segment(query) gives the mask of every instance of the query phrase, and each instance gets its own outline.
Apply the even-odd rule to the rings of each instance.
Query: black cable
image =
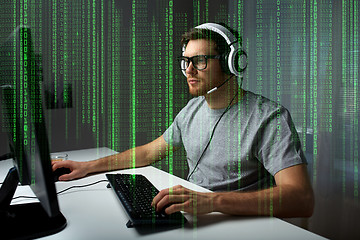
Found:
[[[100,180],[98,181],[93,183],[82,185],[76,186],[72,186],[58,192],[57,195],[61,194],[73,188],[80,188],[87,187],[103,182],[108,182],[108,180]],[[14,200],[20,198],[24,198],[37,199],[37,197],[27,196],[18,196],[11,199]]]
[[[57,193],[58,195],[63,193],[73,188],[80,188],[87,187],[103,182],[108,182],[108,180],[99,180],[99,181],[92,183],[84,185],[76,186],[72,186]]]
[[[21,183],[18,183],[18,186],[21,186]],[[4,184],[4,182],[1,182],[0,185]]]
[[[216,128],[221,119],[227,111],[231,108],[231,104],[235,98],[238,94],[238,92],[237,92],[230,102],[226,109],[225,110],[219,118],[214,127],[209,140],[206,146],[197,162],[192,172],[188,175],[187,180],[189,181],[191,176],[192,176],[194,172],[197,168],[198,165],[200,161],[207,149],[210,144],[214,134]]]
[[[37,197],[29,196],[18,196],[11,199],[14,200],[15,200],[19,198],[24,198],[37,199]]]
[[[7,153],[0,156],[0,161],[7,160],[13,158],[14,158],[14,157],[13,153]]]

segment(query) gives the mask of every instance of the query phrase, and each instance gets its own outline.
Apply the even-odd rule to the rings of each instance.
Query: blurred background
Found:
[[[290,110],[309,163],[308,167],[316,198],[315,214],[309,219],[283,219],[289,222],[331,239],[360,239],[358,228],[360,220],[359,179],[359,43],[359,1],[333,0],[244,0],[234,1],[204,0],[184,0],[180,1],[156,0],[89,1],[71,0],[50,1],[40,0],[0,0],[0,45],[18,25],[30,26],[43,91],[47,129],[52,152],[99,147],[107,147],[119,151],[149,142],[162,134],[171,123],[176,115],[191,97],[176,58],[181,54],[180,37],[188,29],[205,22],[223,22],[241,32],[244,48],[248,55],[248,66],[244,75],[243,88],[262,95],[280,103]],[[181,177],[187,176],[187,165],[184,151],[179,151],[155,166]],[[4,119],[0,116],[0,155],[9,152]]]

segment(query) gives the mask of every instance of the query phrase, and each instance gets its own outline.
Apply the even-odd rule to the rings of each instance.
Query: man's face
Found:
[[[218,86],[226,79],[226,75],[222,71],[219,59],[207,59],[207,67],[203,70],[198,70],[194,67],[192,62],[186,70],[187,82],[189,87],[189,91],[191,95],[195,96],[199,96],[204,95],[213,88]],[[187,45],[184,54],[185,57],[191,57],[199,55],[219,55],[215,49],[215,42],[203,39],[198,39],[196,40],[190,40]]]

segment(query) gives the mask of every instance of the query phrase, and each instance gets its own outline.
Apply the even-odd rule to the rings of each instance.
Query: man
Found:
[[[271,215],[279,217],[308,217],[312,215],[314,203],[313,193],[307,173],[306,161],[290,116],[285,108],[261,96],[245,91],[239,87],[236,77],[245,68],[238,62],[245,53],[236,48],[231,38],[237,38],[229,30],[218,24],[205,24],[192,29],[183,35],[182,69],[187,78],[190,93],[194,96],[176,117],[173,123],[162,136],[147,144],[127,151],[90,162],[80,162],[66,161],[53,163],[53,170],[62,167],[70,168],[71,173],[60,177],[59,180],[68,180],[83,177],[90,173],[129,168],[133,166],[132,158],[136,167],[145,166],[163,158],[181,146],[185,147],[190,170],[188,178],[190,181],[214,191],[210,193],[200,193],[178,186],[162,190],[153,200],[152,204],[158,212],[164,208],[167,215],[180,210],[194,214],[203,214],[215,211],[235,215]]]

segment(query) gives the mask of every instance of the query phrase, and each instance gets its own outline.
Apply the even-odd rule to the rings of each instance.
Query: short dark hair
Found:
[[[182,35],[181,44],[186,47],[189,41],[191,40],[204,39],[212,41],[214,41],[216,46],[215,50],[221,55],[228,53],[230,50],[230,48],[225,39],[219,34],[213,31],[207,29],[203,29],[191,28],[190,30]],[[218,24],[223,26],[229,30],[238,40],[239,43],[242,44],[242,40],[238,32],[230,27],[223,23],[218,23]]]

